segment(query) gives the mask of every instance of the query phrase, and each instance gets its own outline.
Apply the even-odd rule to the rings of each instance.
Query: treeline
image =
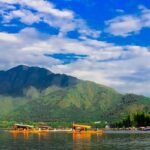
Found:
[[[121,121],[113,124],[110,126],[114,128],[118,128],[127,127],[125,128],[130,127],[143,127],[150,126],[150,113],[146,114],[147,113],[139,112],[141,113],[130,114],[124,119]]]

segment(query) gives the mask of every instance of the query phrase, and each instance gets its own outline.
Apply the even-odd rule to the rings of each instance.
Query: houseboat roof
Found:
[[[14,126],[21,127],[34,128],[34,126],[22,124],[14,124]]]
[[[90,129],[91,127],[92,126],[80,124],[73,124],[73,127],[77,127]]]

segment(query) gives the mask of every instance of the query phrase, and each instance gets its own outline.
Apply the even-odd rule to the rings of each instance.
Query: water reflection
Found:
[[[103,136],[103,134],[98,134],[84,133],[74,133],[72,134],[73,140],[73,148],[74,150],[78,150],[83,149],[90,150],[92,146],[92,140],[93,136],[99,138]]]
[[[77,141],[83,139],[89,141],[90,141],[91,137],[91,134],[89,133],[73,133],[73,141]]]
[[[90,145],[91,139],[91,134],[85,133],[73,133],[73,150],[77,150],[78,148],[78,150],[83,149],[90,150],[89,146],[87,145]]]
[[[22,149],[20,150],[26,149],[30,150],[32,149],[47,150],[52,149],[57,150],[64,149],[72,150],[70,149],[77,150],[97,150],[95,149],[102,150],[125,150],[129,149],[136,150],[141,150],[141,149],[145,150],[149,150],[150,146],[150,134],[144,133],[145,134],[139,133],[121,133],[121,134],[114,132],[116,133],[109,133],[101,135],[100,134],[82,133],[65,133],[59,132],[39,133],[18,133],[2,132],[4,133],[0,133],[0,150],[17,150]]]
[[[24,140],[29,140],[30,137],[34,135],[37,136],[39,141],[42,139],[43,141],[43,138],[48,137],[48,133],[44,132],[46,133],[36,133],[22,132],[23,133],[12,132],[11,134],[13,139],[15,140],[21,138],[19,137],[23,137]]]

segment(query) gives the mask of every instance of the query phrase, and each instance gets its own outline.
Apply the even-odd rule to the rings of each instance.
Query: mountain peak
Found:
[[[51,73],[53,73],[49,70],[44,68],[33,66],[22,65],[18,65],[18,66],[12,68],[6,71],[26,71],[30,70],[35,71],[44,71],[50,74]]]
[[[6,71],[17,70],[28,70],[29,68],[29,66],[25,65],[20,65],[16,66]]]
[[[30,67],[26,65],[19,65],[13,68],[18,68],[27,69]]]
[[[3,75],[0,75],[0,94],[9,95],[22,95],[24,90],[25,90],[32,86],[40,90],[42,90],[50,86],[65,87],[67,87],[75,85],[78,81],[78,79],[73,77],[62,74],[55,74],[48,70],[44,68],[36,67],[31,67],[24,65],[19,65],[4,72]]]

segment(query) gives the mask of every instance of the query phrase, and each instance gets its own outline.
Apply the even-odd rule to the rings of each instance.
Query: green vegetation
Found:
[[[27,94],[23,97],[8,97],[2,96],[0,101],[2,105],[0,105],[1,112],[0,113],[1,120],[17,121],[22,122],[29,121],[38,122],[42,121],[47,122],[90,122],[100,121],[104,122],[106,121],[110,123],[117,122],[121,121],[124,118],[130,113],[135,113],[139,111],[142,111],[146,113],[150,112],[150,99],[143,96],[139,96],[131,94],[123,95],[118,93],[114,90],[110,88],[87,81],[81,81],[77,85],[72,87],[67,88],[53,87],[49,87],[42,91],[40,91],[32,87],[27,90]]]
[[[13,121],[0,121],[0,129],[8,129],[12,128],[12,126],[17,122]]]
[[[150,126],[150,114],[147,114],[143,112],[140,113],[130,114],[124,119],[120,122],[115,123],[110,126],[115,127],[120,127],[118,128],[127,127],[143,127]]]

